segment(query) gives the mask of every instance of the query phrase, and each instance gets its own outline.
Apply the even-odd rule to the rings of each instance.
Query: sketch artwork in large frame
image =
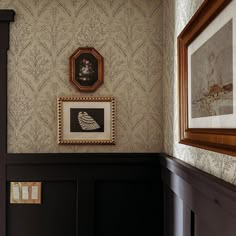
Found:
[[[179,99],[179,127],[180,143],[228,154],[232,155],[236,155],[236,13],[236,1],[226,0],[205,0],[201,6],[182,32],[178,38]]]

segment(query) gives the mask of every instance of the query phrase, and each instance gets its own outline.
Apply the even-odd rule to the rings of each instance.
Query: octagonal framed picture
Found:
[[[103,84],[104,68],[103,58],[101,55],[95,48],[91,47],[80,47],[72,54],[69,60],[70,60],[70,81],[77,87],[79,91],[84,92],[92,92],[96,90],[97,88]]]

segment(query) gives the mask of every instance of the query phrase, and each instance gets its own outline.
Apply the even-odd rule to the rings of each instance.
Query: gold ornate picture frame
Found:
[[[115,113],[116,109],[115,104],[115,97],[58,97],[58,144],[115,144]]]

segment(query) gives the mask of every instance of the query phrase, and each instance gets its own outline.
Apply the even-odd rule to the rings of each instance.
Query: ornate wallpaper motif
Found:
[[[11,26],[11,37],[9,55],[8,108],[8,152],[17,153],[72,152],[159,152],[162,148],[162,73],[163,51],[163,7],[162,0],[39,0],[0,0],[0,8],[4,9],[8,8],[16,11],[15,21]],[[57,146],[57,118],[56,97],[68,95],[89,96],[114,96],[117,100],[117,144],[113,146]],[[69,57],[77,48],[84,46],[95,47],[103,56],[105,60],[105,82],[94,94],[81,94],[69,81]]]
[[[163,143],[165,152],[178,158],[194,166],[229,182],[236,184],[236,158],[229,156],[216,153],[184,145],[178,144],[178,97],[177,93],[178,89],[177,72],[177,37],[189,20],[203,1],[204,0],[189,1],[191,0],[166,0],[163,2],[164,6],[164,51],[163,86],[163,94],[164,132],[164,136]]]

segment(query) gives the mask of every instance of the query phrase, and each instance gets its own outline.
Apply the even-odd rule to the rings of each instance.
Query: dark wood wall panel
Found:
[[[102,181],[96,182],[96,190],[95,194],[96,198],[95,216],[96,236],[108,236],[112,235],[114,236],[147,235],[151,236],[162,235],[162,227],[160,227],[163,218],[162,211],[162,204],[153,204],[153,202],[161,202],[160,196],[162,193],[162,189],[157,179],[157,182],[133,181],[116,181],[118,182],[110,181]]]
[[[8,213],[7,222],[7,235],[12,236],[50,236],[54,235],[61,236],[76,236],[76,199],[77,187],[76,182],[70,182],[64,181],[62,182],[44,182],[43,185],[42,199],[43,199],[42,205],[29,205],[25,204],[21,205],[15,204],[10,204],[8,199],[7,215]]]
[[[45,159],[38,163],[38,159],[43,157],[40,155],[30,155],[31,161],[28,161],[29,156],[27,155],[22,159],[17,160],[15,155],[8,155],[7,174],[7,181],[8,185],[7,198],[7,222],[8,226],[7,236],[31,236],[48,235],[52,236],[69,235],[79,236],[134,235],[140,236],[147,235],[162,235],[163,225],[163,200],[160,161],[159,154],[64,154],[69,159],[62,161],[58,155],[53,156],[54,160],[54,165],[51,154],[43,154]],[[9,204],[10,195],[9,187],[11,181],[42,181],[42,204],[38,206],[34,205],[19,205]],[[37,232],[32,231],[39,228]],[[30,227],[26,226],[29,222]],[[64,232],[69,229],[67,234]]]
[[[217,236],[235,236],[236,226],[236,187],[202,171],[188,165],[179,160],[163,155],[162,162],[162,177],[164,184],[164,202],[165,236]]]

